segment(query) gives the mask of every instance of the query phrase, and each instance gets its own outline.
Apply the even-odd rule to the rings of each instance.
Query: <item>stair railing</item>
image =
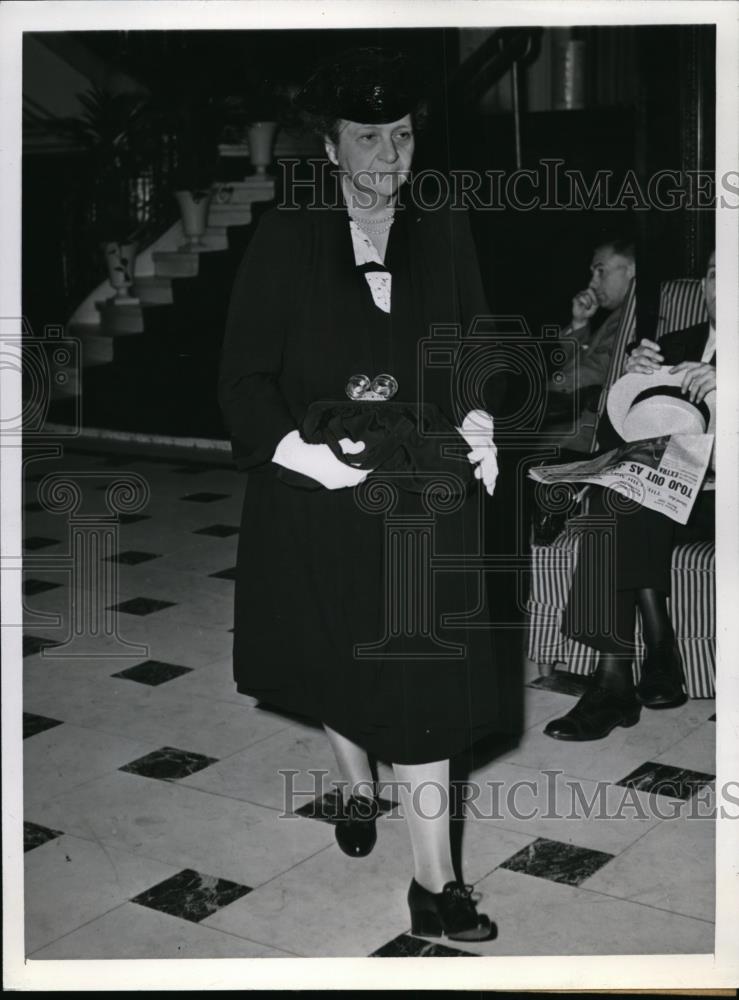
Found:
[[[458,108],[464,113],[477,106],[479,100],[510,71],[514,122],[514,135],[516,166],[520,170],[522,162],[521,131],[520,69],[538,55],[542,28],[502,28],[493,32],[486,41],[462,63],[450,79],[447,94],[450,106]]]

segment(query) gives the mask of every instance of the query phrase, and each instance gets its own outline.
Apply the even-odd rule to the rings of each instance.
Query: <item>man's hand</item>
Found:
[[[577,293],[572,300],[572,321],[571,325],[573,329],[577,329],[582,328],[595,313],[598,308],[598,302],[596,296],[589,287]]]
[[[644,338],[626,359],[624,369],[625,373],[639,373],[650,374],[659,368],[664,360],[657,343]]]
[[[679,364],[670,369],[670,373],[685,373],[681,386],[681,391],[688,396],[691,402],[701,403],[707,394],[716,390],[716,368],[708,363],[686,361]]]

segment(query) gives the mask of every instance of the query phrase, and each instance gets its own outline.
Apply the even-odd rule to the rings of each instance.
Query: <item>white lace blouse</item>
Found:
[[[383,265],[383,261],[374,245],[367,234],[363,232],[354,220],[350,220],[350,226],[356,266],[372,263]],[[373,298],[375,305],[383,311],[389,314],[391,306],[391,295],[392,275],[387,271],[383,270],[375,272],[366,272],[365,276]]]

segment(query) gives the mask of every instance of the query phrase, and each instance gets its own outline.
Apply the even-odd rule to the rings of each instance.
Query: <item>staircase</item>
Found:
[[[82,310],[68,325],[66,334],[81,341],[82,371],[71,373],[50,406],[49,423],[70,425],[80,409],[82,427],[182,437],[226,438],[217,400],[218,367],[229,299],[236,271],[260,215],[269,208],[276,195],[272,178],[254,176],[241,180],[216,183],[204,242],[208,248],[197,252],[177,247],[186,242],[179,225],[160,242],[172,248],[151,250],[138,258],[130,298],[119,303],[110,298],[111,287],[101,286],[93,309]]]

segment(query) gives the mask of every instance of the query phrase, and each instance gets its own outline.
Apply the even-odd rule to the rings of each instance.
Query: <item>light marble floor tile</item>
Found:
[[[244,706],[255,706],[258,699],[238,692],[233,677],[233,658],[229,657],[196,669],[173,680],[172,692],[182,696],[199,697],[219,701],[225,701]]]
[[[133,740],[149,742],[158,740],[160,746],[170,746],[219,758],[243,749],[284,727],[287,723],[280,717],[259,711],[248,706],[179,695],[164,685],[153,687],[137,684],[123,678],[102,677],[84,687],[73,686],[54,692],[35,691],[27,700],[26,706],[29,711],[70,722],[88,729],[126,736]]]
[[[278,947],[290,950],[305,956],[358,956],[367,955],[409,928],[406,894],[413,872],[411,851],[404,821],[385,817],[378,821],[378,842],[371,854],[361,859],[348,858],[333,842],[333,828],[327,824],[309,821],[330,831],[332,846],[203,921],[206,925],[251,939],[254,934]]]
[[[466,942],[458,946],[479,955],[571,955],[704,954],[713,951],[714,928],[712,923],[604,895],[582,887],[574,887],[521,873],[498,869],[474,887],[483,895],[477,910],[487,913],[498,926],[498,938],[489,942]]]
[[[132,634],[131,623],[113,615],[101,615],[98,622],[99,628],[96,634],[74,634],[70,625],[71,600],[64,598],[66,604],[60,625],[50,628],[38,626],[27,623],[26,634],[51,640],[60,644],[57,648],[44,651],[38,659],[45,664],[65,666],[76,661],[99,664],[102,670],[107,662],[111,664],[110,674],[117,668],[116,663],[120,661],[120,667],[130,665],[147,657],[149,647],[137,636]],[[31,657],[25,657],[24,665],[31,661]]]
[[[461,848],[460,856],[461,866],[461,876],[465,882],[475,884],[493,872],[498,866],[534,841],[535,837],[507,829],[494,822],[465,820],[462,825]]]
[[[40,653],[24,658],[22,667],[24,699],[27,710],[32,711],[31,702],[37,694],[45,700],[58,697],[63,698],[63,694],[71,688],[83,688],[88,684],[96,685],[98,681],[105,680],[117,671],[140,661],[141,657],[119,659],[114,657],[94,658],[53,658],[45,654]]]
[[[332,787],[332,782],[341,778],[326,735],[322,730],[305,732],[292,726],[288,727],[249,748],[182,780],[182,784],[266,806],[281,811],[285,808],[292,813]],[[298,771],[299,774],[282,776],[279,771]],[[328,772],[313,777],[309,770]]]
[[[586,881],[585,886],[589,889],[674,912],[712,921],[714,917],[715,878],[714,873],[715,824],[712,820],[686,816],[683,810],[679,818],[665,820]]]
[[[145,857],[155,858],[183,869],[188,868],[249,886],[260,885],[322,849],[333,841],[333,829],[327,824],[303,818],[280,818],[276,811],[186,787],[180,784],[149,779],[118,771],[111,776],[91,782],[50,802],[34,804],[26,812],[26,820]]]
[[[121,625],[121,633],[129,640],[145,644],[148,648],[147,657],[195,668],[232,656],[233,634],[223,629],[185,621],[159,620],[157,615],[146,618],[134,619]]]
[[[125,903],[34,953],[30,958],[36,960],[89,960],[194,959],[292,957],[289,953],[276,949],[268,944],[254,942],[132,903]]]
[[[190,539],[191,544],[184,546],[176,552],[165,556],[155,564],[161,572],[179,573],[185,571],[203,576],[235,566],[237,551],[237,536],[222,538],[192,534]]]
[[[114,771],[121,766],[150,752],[160,746],[159,740],[137,741],[122,736],[106,734],[66,723],[23,740],[24,796],[25,804],[42,803],[75,787]]]
[[[682,708],[660,712],[643,710],[636,726],[629,728],[618,727],[605,739],[595,741],[571,742],[552,739],[543,733],[543,725],[534,726],[526,731],[518,747],[504,755],[500,759],[536,769],[557,768],[571,775],[593,780],[617,781],[639,766],[683,739],[689,731],[705,723],[705,704],[699,701],[689,701]]]
[[[234,614],[233,583],[223,580],[213,580],[213,593],[203,593],[189,597],[172,607],[160,612],[161,618],[175,623],[182,622],[213,628],[227,629],[233,626]]]
[[[711,774],[716,774],[716,724],[712,722],[707,722],[692,731],[683,739],[673,745],[654,758],[655,761],[672,765],[679,768],[687,768]]]
[[[176,865],[132,854],[66,834],[24,854],[25,879],[26,954],[31,953],[112,909],[139,893],[176,873],[179,869]]]
[[[507,761],[495,761],[469,778],[480,790],[480,796],[468,805],[468,818],[494,831],[499,827],[517,832],[532,838],[540,837],[614,854],[619,853],[659,823],[659,817],[653,815],[651,800],[653,796],[604,782],[599,783],[562,774],[553,764],[548,769],[548,775],[535,769],[513,765]]]
[[[216,483],[200,483],[192,480],[180,484],[177,488],[161,485],[152,492],[152,500],[145,512],[160,518],[171,516],[176,506],[177,527],[219,522],[232,524],[234,517],[240,518],[243,499],[236,492],[231,484],[224,484],[221,489]],[[203,492],[227,494],[221,499],[203,502],[184,500],[184,496]]]
[[[543,726],[544,722],[567,712],[575,705],[577,699],[565,694],[528,687],[524,688],[524,728],[528,730],[535,726]]]
[[[190,570],[177,570],[165,569],[158,565],[158,560],[153,560],[133,566],[118,566],[117,589],[121,600],[141,595],[151,598],[176,602],[186,601],[189,605],[199,604],[201,600],[217,599],[223,602],[229,615],[222,620],[233,623],[233,582],[219,578],[209,577],[206,571],[200,573]],[[228,569],[232,564],[227,557],[226,560],[219,560],[220,569]]]
[[[200,523],[194,522],[188,527],[181,526],[172,519],[165,520],[160,516],[151,516],[151,520],[144,520],[119,526],[119,550],[134,549],[159,553],[163,555],[175,553],[191,544],[193,530],[206,524],[219,522],[223,519],[218,516]]]
[[[541,676],[539,666],[536,662],[530,660],[524,651],[522,655],[523,677],[524,682],[527,683],[536,679]],[[524,639],[524,647],[527,648],[528,644],[528,640]]]
[[[336,847],[320,853],[246,897],[206,919],[205,924],[248,937],[259,928],[276,947],[290,948],[306,956],[355,956],[368,955],[394,937],[409,930],[410,918],[406,898],[413,871],[412,853],[405,821],[396,814],[383,817],[377,822],[378,840],[371,854],[363,859],[348,858]],[[527,838],[501,830],[481,841],[481,830],[470,830],[464,841],[463,877],[474,882],[531,841]]]

